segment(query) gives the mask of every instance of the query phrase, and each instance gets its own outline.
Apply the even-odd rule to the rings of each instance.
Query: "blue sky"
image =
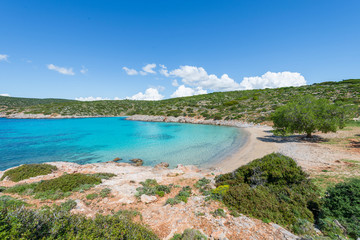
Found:
[[[360,1],[298,0],[279,1],[275,0],[223,1],[172,0],[156,1],[25,1],[3,0],[0,6],[0,94],[8,94],[12,96],[45,98],[49,97],[66,98],[93,97],[110,98],[157,99],[198,94],[207,92],[282,86],[308,84],[318,82],[360,77]],[[134,75],[128,75],[124,68],[125,67]]]

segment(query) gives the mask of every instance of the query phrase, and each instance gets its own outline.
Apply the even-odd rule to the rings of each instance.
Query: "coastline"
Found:
[[[232,171],[245,164],[257,158],[261,158],[265,155],[279,150],[279,145],[273,142],[268,142],[260,141],[259,138],[263,138],[272,133],[268,132],[272,129],[271,127],[258,124],[244,122],[232,120],[217,120],[186,117],[181,116],[179,117],[173,117],[141,115],[126,116],[126,120],[134,121],[157,122],[165,122],[180,123],[195,124],[212,125],[233,127],[240,128],[247,135],[246,138],[245,143],[241,144],[230,153],[216,161],[212,161],[200,168],[205,169],[217,169],[222,172],[227,172]],[[18,113],[8,115],[0,114],[0,118],[19,119],[63,119],[86,118],[116,117],[114,116],[78,116],[72,115],[64,116],[57,114],[46,115],[42,114],[32,114]]]

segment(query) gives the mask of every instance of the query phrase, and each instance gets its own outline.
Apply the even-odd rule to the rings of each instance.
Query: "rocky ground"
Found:
[[[83,193],[75,192],[68,199],[74,199],[77,203],[76,209],[71,210],[75,213],[80,213],[92,217],[97,213],[108,214],[120,210],[135,210],[141,213],[142,219],[136,219],[149,226],[161,239],[170,239],[175,233],[179,233],[188,228],[198,229],[212,239],[297,239],[297,237],[283,228],[273,223],[267,223],[242,215],[238,217],[231,216],[225,206],[215,201],[207,201],[193,185],[200,179],[205,177],[214,181],[214,176],[220,172],[213,170],[201,170],[193,166],[185,166],[179,165],[174,169],[168,169],[164,167],[155,167],[135,166],[125,163],[112,162],[81,165],[65,162],[52,162],[51,164],[58,167],[57,171],[49,175],[36,177],[16,183],[6,180],[0,182],[1,186],[12,186],[16,184],[35,182],[60,176],[64,173],[90,173],[105,172],[117,174],[112,178],[104,181],[99,185]],[[147,179],[156,179],[159,184],[173,184],[178,186],[172,189],[171,193],[161,197],[143,195],[139,198],[135,196],[136,189],[141,186],[139,183]],[[187,203],[182,202],[173,206],[164,204],[167,199],[176,195],[183,186],[190,186],[194,191]],[[33,199],[29,197],[12,195],[26,201],[36,207],[44,205],[59,204],[67,199],[53,201]],[[85,199],[89,193],[98,193],[105,188],[111,188],[111,196],[92,200]],[[219,208],[226,210],[226,217],[214,217],[211,212]],[[0,171],[0,177],[4,173]]]

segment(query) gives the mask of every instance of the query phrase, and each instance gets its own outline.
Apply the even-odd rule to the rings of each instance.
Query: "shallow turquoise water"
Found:
[[[95,118],[73,119],[8,119],[0,118],[0,171],[21,164],[55,161],[69,161],[81,164],[110,161],[117,157],[123,158],[125,163],[133,158],[140,158],[144,160],[144,165],[154,165],[160,162],[168,162],[172,168],[179,164],[191,164],[200,166],[220,159],[230,154],[242,144],[246,139],[244,132],[236,128],[205,125],[128,121],[123,118]]]

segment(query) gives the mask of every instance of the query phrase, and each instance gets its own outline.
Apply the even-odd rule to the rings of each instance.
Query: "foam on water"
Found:
[[[110,161],[117,157],[121,157],[125,163],[133,158],[140,158],[144,160],[144,165],[155,165],[160,162],[168,162],[172,168],[178,164],[191,164],[200,166],[225,157],[231,153],[246,141],[246,134],[241,129],[230,127],[224,127],[208,125],[182,124],[174,123],[127,121],[122,117],[116,118],[95,118],[73,119],[8,119],[0,118],[0,170],[23,164],[56,161],[69,161],[81,164]]]

